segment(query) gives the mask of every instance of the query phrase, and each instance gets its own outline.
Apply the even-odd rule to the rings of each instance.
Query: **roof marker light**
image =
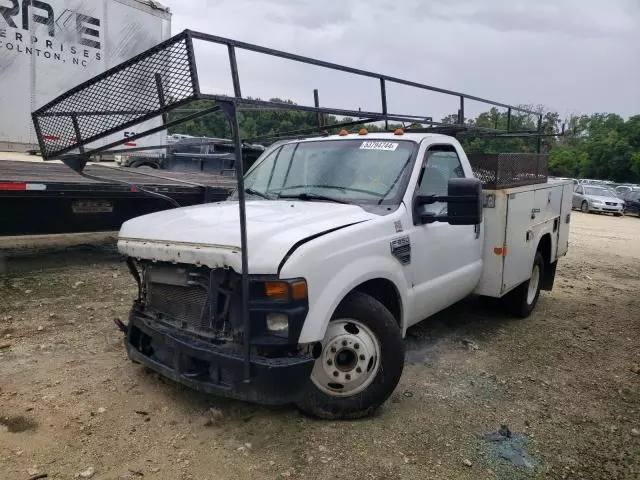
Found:
[[[343,129],[339,132],[339,136],[346,136],[348,135],[348,131]]]
[[[359,131],[359,135],[366,135],[368,134],[368,130],[365,128],[361,128]]]
[[[399,136],[404,134],[404,133],[403,129],[399,128],[398,128],[394,131],[394,135],[398,135]]]

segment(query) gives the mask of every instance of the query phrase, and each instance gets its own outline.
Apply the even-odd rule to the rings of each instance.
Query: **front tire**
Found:
[[[330,322],[322,344],[324,349],[316,362],[305,391],[296,405],[305,413],[323,419],[352,419],[365,417],[370,415],[387,400],[399,382],[404,366],[404,344],[400,329],[394,317],[385,306],[371,296],[358,292],[352,292],[336,310]]]
[[[539,298],[542,280],[544,277],[545,262],[541,253],[538,250],[535,255],[530,279],[526,281],[507,294],[504,298],[507,308],[514,314],[521,318],[525,318],[529,316],[535,307]]]
[[[584,213],[589,213],[589,208],[588,203],[587,201],[583,201],[581,205],[581,211]]]

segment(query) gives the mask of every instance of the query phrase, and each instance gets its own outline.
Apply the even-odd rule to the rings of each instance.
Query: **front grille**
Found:
[[[204,288],[197,286],[178,286],[174,285],[150,282],[147,286],[147,308],[167,316],[169,320],[173,320],[181,323],[183,327],[200,328],[209,327],[209,316],[205,310],[208,309],[207,293]]]
[[[606,205],[611,206],[617,206],[617,203],[613,202],[605,202]]]

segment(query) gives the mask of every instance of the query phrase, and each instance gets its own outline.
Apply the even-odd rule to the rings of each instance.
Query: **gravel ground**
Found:
[[[36,253],[0,260],[0,432],[0,479],[27,479],[45,472],[52,479],[86,478],[103,479],[274,479],[297,478],[392,479],[640,478],[640,452],[640,217],[619,218],[573,213],[569,255],[560,262],[554,292],[543,293],[535,313],[526,320],[512,319],[471,298],[410,329],[407,339],[407,367],[394,395],[374,418],[348,422],[330,422],[308,419],[291,407],[269,408],[198,394],[166,380],[127,360],[113,317],[125,318],[134,292],[133,280],[111,248],[74,249],[59,253]],[[508,425],[510,436],[482,435],[499,429]]]

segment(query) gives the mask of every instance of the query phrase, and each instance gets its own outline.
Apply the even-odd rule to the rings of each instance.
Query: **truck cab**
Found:
[[[322,418],[353,418],[370,414],[390,396],[399,381],[404,366],[404,336],[408,327],[474,293],[505,299],[515,314],[525,317],[533,310],[542,288],[551,289],[557,258],[565,253],[569,217],[562,219],[563,208],[570,210],[571,182],[520,187],[514,191],[499,189],[484,192],[460,143],[452,136],[425,133],[369,133],[365,131],[279,142],[266,149],[245,176],[249,295],[251,382],[244,382],[239,274],[242,270],[237,192],[226,201],[154,213],[125,222],[117,243],[139,285],[139,294],[132,308],[125,342],[130,358],[198,390],[264,403],[297,403],[302,410]]]

